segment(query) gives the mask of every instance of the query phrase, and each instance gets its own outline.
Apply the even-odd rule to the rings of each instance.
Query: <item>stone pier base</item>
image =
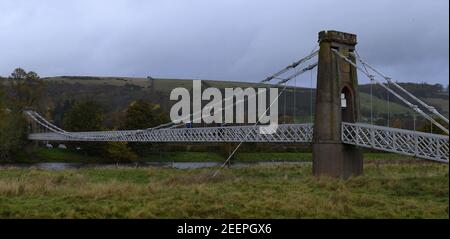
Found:
[[[312,148],[314,157],[313,158],[313,176],[325,176],[339,178],[348,178],[348,177],[361,175],[363,171],[363,158],[362,153],[359,149],[354,146],[350,145],[345,145],[340,142],[326,142],[328,143],[313,144]]]

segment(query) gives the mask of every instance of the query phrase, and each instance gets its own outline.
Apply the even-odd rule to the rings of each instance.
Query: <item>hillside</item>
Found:
[[[183,87],[189,89],[192,87],[192,79],[167,79],[157,78],[153,79],[141,78],[119,77],[97,77],[75,76],[62,76],[60,77],[54,77],[44,78],[44,80],[52,84],[58,83],[61,84],[73,84],[81,86],[87,90],[96,86],[109,87],[125,87],[131,90],[136,90],[158,92],[168,96],[171,90],[177,87]],[[402,83],[401,85],[410,91],[419,96],[423,95],[422,99],[440,109],[448,113],[448,92],[437,92],[436,85],[432,85],[408,83]],[[203,87],[215,87],[219,88],[234,87],[251,87],[264,86],[261,84],[245,82],[223,81],[203,80]],[[373,89],[375,108],[386,104],[386,91],[379,86],[374,86]],[[366,93],[361,95],[361,104],[363,108],[370,98],[369,95],[369,85],[360,85],[360,91]],[[402,113],[408,110],[391,95],[390,99],[398,104],[391,105],[391,110],[395,113]],[[310,93],[308,88],[297,88],[296,92],[300,97]],[[293,93],[293,89],[290,87],[288,95]]]
[[[50,112],[49,116],[58,124],[62,118],[63,114],[76,100],[87,99],[95,100],[104,106],[109,118],[115,118],[132,102],[138,99],[144,99],[160,105],[167,113],[174,102],[169,100],[170,91],[177,87],[192,88],[192,79],[169,79],[157,78],[153,79],[124,77],[101,77],[79,76],[60,76],[43,78],[47,86],[46,110]],[[288,88],[285,94],[279,98],[280,106],[279,110],[282,122],[286,114],[287,123],[293,117],[297,123],[310,121],[312,112],[311,105],[314,101],[315,91],[308,88]],[[443,86],[425,84],[403,83],[401,85],[426,102],[432,105],[448,116],[449,112],[448,92],[442,90]],[[373,107],[372,114],[379,124],[386,124],[388,104],[386,90],[379,86],[374,86],[372,90],[373,94]],[[407,126],[412,124],[412,111],[407,108],[404,103],[397,100],[391,94],[390,99],[390,120],[401,119]],[[368,121],[371,114],[370,85],[359,85],[362,121]],[[245,82],[203,80],[202,88],[213,87],[222,88],[231,87],[267,87],[267,85]],[[114,119],[107,122],[111,127],[115,124]]]

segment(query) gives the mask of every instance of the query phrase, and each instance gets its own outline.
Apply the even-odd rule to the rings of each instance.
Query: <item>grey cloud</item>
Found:
[[[198,0],[110,1],[50,1],[2,0],[0,4],[0,75],[8,75],[17,65],[35,71],[44,76],[69,75],[145,76],[250,81],[257,81],[309,52],[317,43],[317,34],[319,30],[333,29],[356,33],[358,37],[358,52],[374,65],[400,81],[409,81],[448,84],[449,30],[448,0],[424,1],[330,1],[261,1],[255,0],[241,1],[237,0],[219,1]]]

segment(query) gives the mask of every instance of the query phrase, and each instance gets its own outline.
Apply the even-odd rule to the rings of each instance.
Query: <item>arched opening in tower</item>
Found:
[[[351,122],[351,123],[355,122],[354,113],[354,109],[353,94],[351,90],[348,86],[344,86],[341,91],[340,97],[341,101],[341,113],[342,121],[345,122]]]

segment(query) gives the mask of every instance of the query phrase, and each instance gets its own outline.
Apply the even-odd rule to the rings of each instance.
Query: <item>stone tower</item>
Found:
[[[363,166],[363,159],[361,151],[355,146],[343,144],[341,140],[341,122],[357,122],[359,117],[359,98],[357,88],[358,84],[357,79],[357,72],[355,68],[334,54],[330,49],[336,49],[342,54],[354,60],[353,56],[348,54],[354,51],[355,45],[357,44],[356,35],[332,30],[319,32],[319,40],[320,48],[319,52],[316,99],[314,124],[313,141],[313,174],[316,176],[325,176],[345,178],[362,174]]]

